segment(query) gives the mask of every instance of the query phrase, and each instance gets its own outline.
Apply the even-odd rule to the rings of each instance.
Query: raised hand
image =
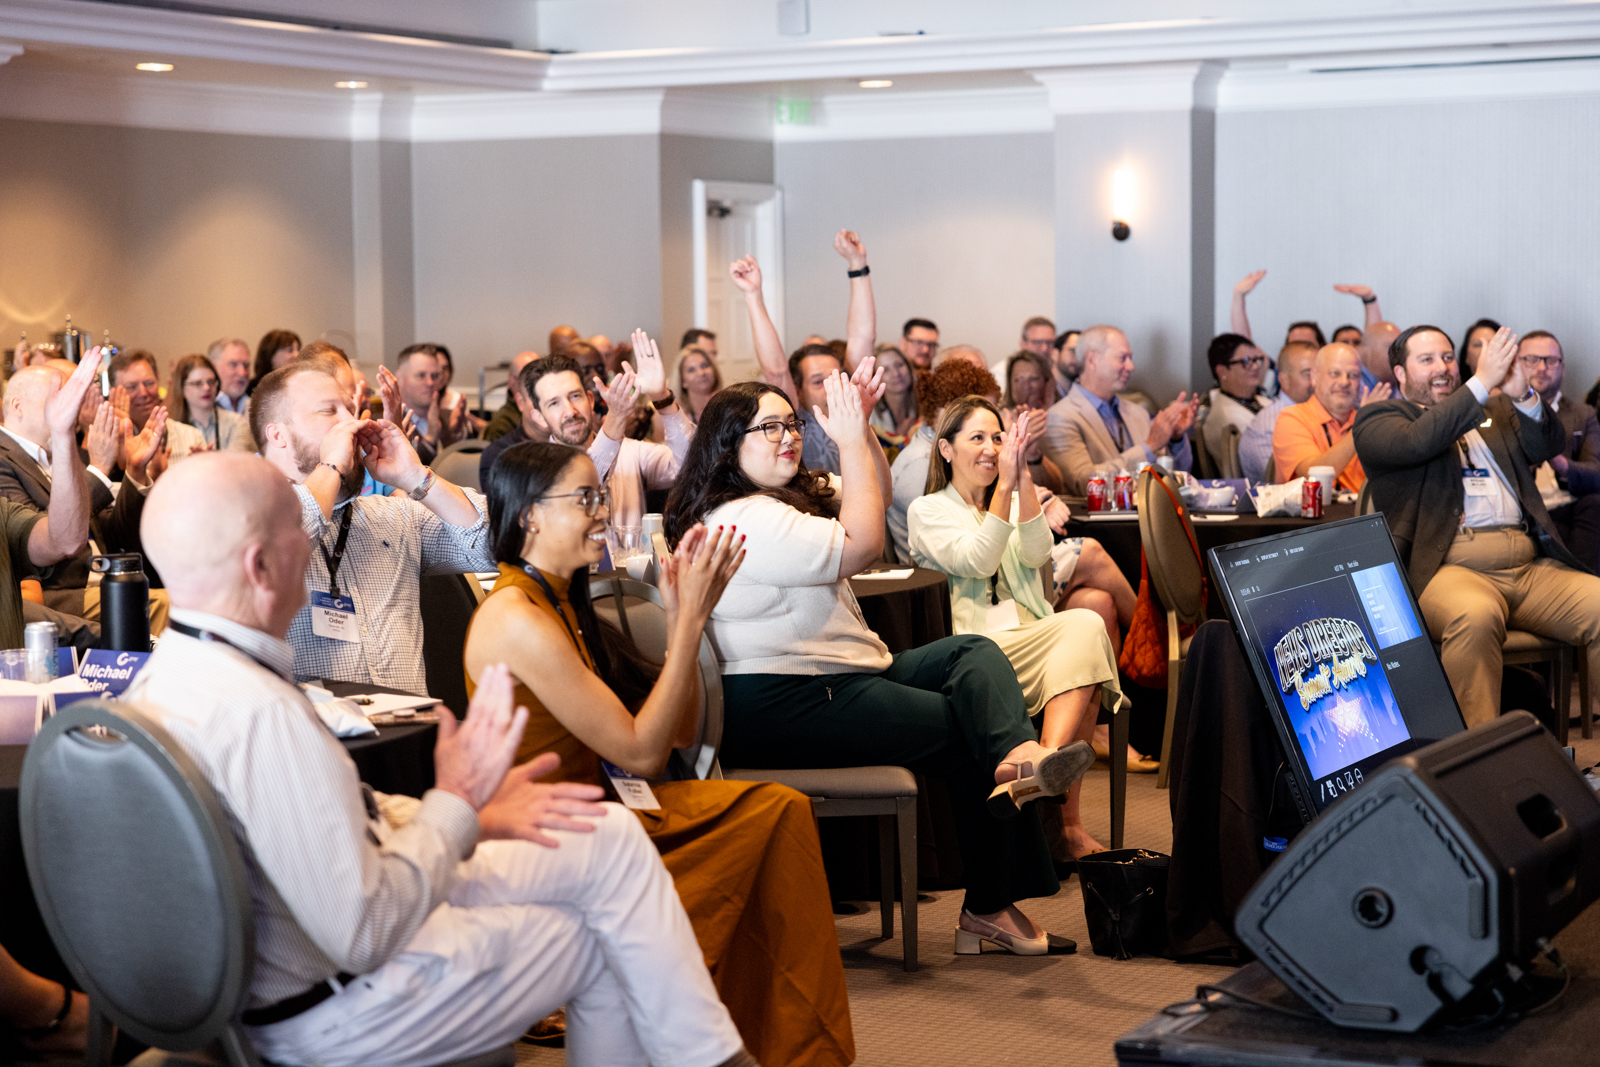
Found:
[[[1002,431],[1000,452],[997,463],[1000,484],[1009,487],[1020,483],[1026,475],[1025,442],[1029,426],[1029,412],[1024,409],[1019,411],[1012,426]]]
[[[875,366],[875,357],[869,355],[862,359],[849,379],[859,393],[863,410],[871,413],[885,394],[886,386],[883,381],[883,369]]]
[[[676,551],[658,560],[658,588],[661,594],[663,608],[668,620],[668,631],[675,625],[678,609],[678,582],[681,567],[686,568],[707,536],[706,528],[697,522],[681,539]]]
[[[85,435],[85,447],[88,452],[90,465],[104,473],[110,472],[116,464],[121,443],[121,423],[110,405],[101,403]]]
[[[154,453],[146,467],[146,474],[151,483],[158,479],[169,467],[171,462],[171,447],[161,447]]]
[[[1247,275],[1236,283],[1233,290],[1235,294],[1242,296],[1247,295],[1253,290],[1264,277],[1267,271],[1263,269],[1255,271]]]
[[[1369,389],[1363,388],[1360,402],[1358,406],[1364,406],[1387,399],[1393,395],[1393,390],[1389,383],[1379,382]]]
[[[754,256],[745,256],[733,262],[730,266],[730,274],[735,285],[747,294],[760,294],[762,285],[762,272]]]
[[[605,796],[600,786],[580,782],[536,783],[535,779],[548,775],[560,766],[559,754],[546,751],[528,762],[512,768],[489,802],[479,812],[481,837],[485,839],[520,839],[551,848],[559,847],[559,840],[541,831],[562,830],[587,833],[593,831],[594,825],[586,820],[605,816],[608,809],[596,802]]]
[[[635,360],[633,367],[637,387],[640,392],[651,399],[664,399],[667,393],[664,364],[657,345],[642,329],[636,329],[632,335],[632,343]],[[625,369],[629,365],[624,361]]]
[[[407,492],[416,487],[425,477],[424,468],[416,451],[402,430],[386,420],[363,419],[341,425],[340,429],[347,426],[352,428],[351,439],[353,447],[359,450],[361,462],[376,481],[399,488]]]
[[[1043,506],[1043,511],[1048,527],[1056,533],[1066,535],[1071,514],[1070,508],[1060,496],[1052,496],[1048,503]]]
[[[867,252],[858,234],[854,231],[842,230],[834,236],[833,245],[836,252],[847,261],[850,271],[859,270],[867,265]]]
[[[823,382],[829,412],[825,416],[819,407],[813,406],[813,415],[818,424],[831,440],[843,447],[849,443],[862,439],[867,430],[868,422],[862,403],[861,392],[851,384],[841,371],[834,371]]]
[[[379,391],[383,405],[383,419],[399,426],[405,415],[405,406],[401,400],[398,379],[387,367],[379,366],[378,372]],[[414,426],[406,430],[409,436],[413,436],[415,432]]]
[[[121,386],[113,386],[110,393],[109,401],[120,418],[129,418],[129,399],[125,388]]]
[[[45,416],[52,438],[73,439],[72,447],[76,447],[75,432],[78,414],[85,394],[93,382],[103,355],[101,348],[97,346],[88,350],[65,384],[57,385],[52,381],[45,400]]]
[[[351,420],[336,424],[325,433],[320,443],[320,461],[331,466],[342,476],[350,476],[355,473],[361,461],[361,449],[356,438],[365,423],[361,420]]]
[[[1336,284],[1332,287],[1336,291],[1343,294],[1355,296],[1365,301],[1374,296],[1374,291],[1370,286],[1353,284]]]
[[[1520,338],[1507,327],[1501,327],[1484,345],[1476,365],[1475,376],[1486,386],[1491,389],[1498,387],[1504,392],[1514,397],[1519,397],[1527,391],[1526,380],[1515,354]]]
[[[453,715],[440,715],[435,753],[436,788],[455,794],[477,810],[482,810],[498,792],[505,779],[523,732],[528,715],[526,707],[517,707],[513,713],[513,691],[510,670],[503,664],[494,664],[483,671],[464,720],[458,725]]]
[[[167,412],[165,406],[158,404],[152,411],[142,431],[134,433],[131,421],[125,415],[117,416],[112,404],[113,416],[118,418],[121,446],[119,462],[125,472],[141,477],[161,450],[165,440],[166,432]]]

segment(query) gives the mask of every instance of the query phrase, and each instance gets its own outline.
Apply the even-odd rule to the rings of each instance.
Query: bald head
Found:
[[[1293,341],[1286,344],[1280,351],[1277,358],[1277,374],[1280,390],[1296,403],[1303,403],[1313,394],[1312,369],[1317,357],[1317,347],[1300,341]]]
[[[53,387],[59,387],[62,377],[58,371],[48,366],[31,366],[17,372],[6,383],[0,409],[0,420],[8,430],[42,447],[48,443],[49,433],[44,414],[44,404]]]
[[[304,577],[310,544],[300,527],[300,502],[285,477],[268,462],[256,456],[233,452],[206,452],[170,468],[152,487],[144,507],[140,529],[144,548],[153,566],[161,573],[174,607],[210,612],[281,638],[305,599]]]
[[[1318,351],[1313,370],[1313,388],[1316,397],[1330,415],[1342,422],[1360,403],[1362,358],[1353,346],[1343,343],[1329,343]]]
[[[935,368],[953,360],[963,360],[982,370],[988,370],[988,366],[983,353],[974,346],[966,344],[958,344],[941,349],[933,361]]]
[[[1360,353],[1362,362],[1366,369],[1380,380],[1393,385],[1395,380],[1389,361],[1389,347],[1401,331],[1396,325],[1390,322],[1380,322],[1368,326],[1363,333]]]
[[[541,354],[532,350],[527,350],[517,354],[510,363],[508,385],[514,397],[520,390],[520,376],[523,369],[531,363],[541,358]]]
[[[1079,338],[1076,352],[1080,370],[1078,382],[1086,390],[1103,399],[1108,399],[1116,393],[1127,388],[1134,366],[1130,345],[1124,333],[1114,326],[1100,324],[1083,331]]]
[[[570,345],[582,339],[576,329],[569,325],[560,325],[551,330],[548,341],[548,348],[551,355],[563,352]]]

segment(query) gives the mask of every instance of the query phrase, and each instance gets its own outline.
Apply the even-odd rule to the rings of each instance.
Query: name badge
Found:
[[[1481,468],[1468,467],[1463,469],[1463,478],[1466,496],[1471,497],[1492,497],[1497,495],[1492,474],[1487,469]]]
[[[348,643],[360,643],[359,630],[352,597],[336,597],[326,593],[315,592],[310,595],[310,602],[313,631],[317,636]]]
[[[996,633],[1017,628],[1021,624],[1015,599],[1005,599],[996,604],[988,605],[984,630],[986,634]]]
[[[601,764],[621,801],[628,808],[638,810],[660,810],[660,805],[652,791],[647,780],[602,759]]]

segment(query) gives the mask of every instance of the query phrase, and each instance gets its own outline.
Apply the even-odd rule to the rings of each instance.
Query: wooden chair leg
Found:
[[[1110,787],[1111,849],[1119,849],[1123,847],[1126,810],[1126,788],[1130,708],[1120,708],[1113,714],[1110,731]]]
[[[897,800],[897,813],[896,817],[901,884],[902,912],[901,932],[903,945],[903,966],[906,971],[915,971],[918,966],[918,900],[917,893],[918,857],[917,834],[917,797],[902,797]]]
[[[895,858],[894,844],[896,829],[896,817],[892,815],[879,815],[877,819],[878,839],[877,843],[880,871],[881,934],[884,939],[892,939],[894,931],[893,907],[895,894],[895,882],[894,878]]]
[[[1167,705],[1157,782],[1157,789],[1168,789],[1170,770],[1170,759],[1176,707],[1182,662],[1176,614],[1170,611],[1167,613],[1168,625],[1168,656]]]

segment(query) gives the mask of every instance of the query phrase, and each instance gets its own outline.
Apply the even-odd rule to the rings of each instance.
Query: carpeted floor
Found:
[[[1071,877],[1056,897],[1028,903],[1028,913],[1052,931],[1078,939],[1081,952],[1071,956],[1021,958],[994,951],[979,957],[955,957],[951,951],[961,892],[923,893],[920,905],[919,971],[909,974],[900,967],[900,940],[880,941],[876,904],[861,904],[858,914],[836,918],[847,973],[858,1056],[861,1067],[936,1067],[998,1063],[1043,1063],[1101,1067],[1114,1064],[1113,1041],[1164,1006],[1191,997],[1195,986],[1230,974],[1228,968],[1178,964],[1146,956],[1123,962],[1094,956],[1089,947],[1078,880]],[[1171,826],[1167,793],[1156,789],[1154,775],[1129,775],[1126,845],[1170,852]],[[1102,763],[1088,777],[1084,802],[1091,830],[1108,844],[1107,795],[1110,777]],[[553,1067],[566,1062],[562,1052],[521,1045],[517,1063]],[[1600,738],[1583,742],[1574,722],[1572,738],[1580,768],[1600,763]]]

